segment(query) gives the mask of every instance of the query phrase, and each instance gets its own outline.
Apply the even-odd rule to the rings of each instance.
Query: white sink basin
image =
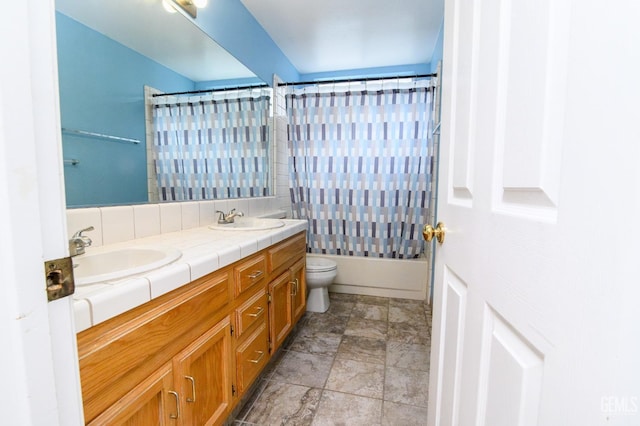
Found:
[[[89,252],[73,258],[75,285],[85,285],[119,279],[132,275],[152,270],[168,264],[180,258],[182,254],[179,250],[173,248],[143,247],[134,247],[93,253]]]
[[[248,231],[265,230],[277,228],[284,226],[284,222],[278,219],[266,218],[242,217],[236,217],[233,223],[227,224],[220,224],[216,223],[208,226],[209,228],[215,230],[238,231]]]

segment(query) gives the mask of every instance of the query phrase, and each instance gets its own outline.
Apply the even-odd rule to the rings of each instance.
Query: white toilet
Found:
[[[307,306],[307,311],[316,312],[326,312],[329,308],[330,302],[328,292],[328,286],[331,285],[337,274],[337,265],[334,261],[321,257],[307,256],[306,261],[306,284],[308,289]]]

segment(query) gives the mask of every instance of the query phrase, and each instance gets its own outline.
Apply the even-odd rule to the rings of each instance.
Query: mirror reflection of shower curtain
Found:
[[[184,97],[156,97],[153,101],[154,154],[160,201],[204,200],[264,196],[269,195],[269,155],[268,128],[270,97],[265,95],[232,98],[218,94],[219,99],[212,95]]]
[[[288,120],[290,189],[293,217],[309,220],[308,251],[314,253],[395,258],[415,258],[425,250],[420,226],[428,216],[432,176],[431,159],[433,98],[434,90],[428,80],[403,84],[393,82],[393,89],[347,91],[337,91],[331,83],[319,86],[313,94],[307,89],[290,89],[286,96],[286,103]]]

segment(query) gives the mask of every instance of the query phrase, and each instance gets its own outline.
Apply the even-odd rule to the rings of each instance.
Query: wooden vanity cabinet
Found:
[[[307,293],[305,275],[305,256],[296,262],[290,269],[290,275],[293,287],[292,292],[292,307],[293,323],[295,324],[302,316],[306,310],[306,303]]]
[[[174,383],[179,396],[181,412],[177,423],[182,425],[210,425],[219,424],[225,420],[230,411],[232,400],[232,370],[230,318],[228,316],[173,358]]]
[[[241,397],[250,387],[267,364],[272,353],[280,346],[304,311],[306,302],[306,287],[304,283],[305,236],[303,232],[275,245],[78,334],[78,349],[85,421],[89,425],[222,425]]]
[[[277,277],[269,283],[269,310],[271,345],[271,354],[276,351],[288,335],[295,324],[304,313],[306,308],[305,258],[306,242],[305,234],[301,233],[267,250],[267,265],[272,277]]]
[[[270,350],[273,354],[279,347],[288,335],[291,330],[293,325],[292,308],[292,289],[290,273],[287,271],[274,280],[269,285],[269,293],[270,297],[269,310],[269,314],[271,345]]]
[[[173,390],[173,377],[171,364],[167,363],[162,368],[155,372],[105,411],[87,424],[91,426],[106,425],[177,425],[176,420],[171,416],[177,416],[178,402],[178,395]]]
[[[236,378],[237,388],[237,398],[241,397],[250,386],[269,360],[268,307],[266,280],[264,280],[261,285],[257,286],[253,292],[240,299],[238,306],[235,310],[236,325],[234,334],[236,338],[235,347]]]
[[[229,413],[232,402],[231,392],[232,378],[231,338],[229,333],[230,319],[226,317],[176,356],[89,423],[89,425],[211,425],[223,423]]]

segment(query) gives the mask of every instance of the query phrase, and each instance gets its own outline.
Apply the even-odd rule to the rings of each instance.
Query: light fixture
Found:
[[[206,7],[208,3],[208,0],[192,0],[194,5],[198,8],[200,9]]]
[[[172,2],[168,0],[163,0],[162,3],[163,8],[169,13],[175,13],[177,12]]]
[[[208,0],[163,0],[163,5],[165,9],[171,13],[175,12],[176,7],[180,7],[183,11],[193,18],[195,19],[197,16],[197,9],[200,8],[206,7]]]

